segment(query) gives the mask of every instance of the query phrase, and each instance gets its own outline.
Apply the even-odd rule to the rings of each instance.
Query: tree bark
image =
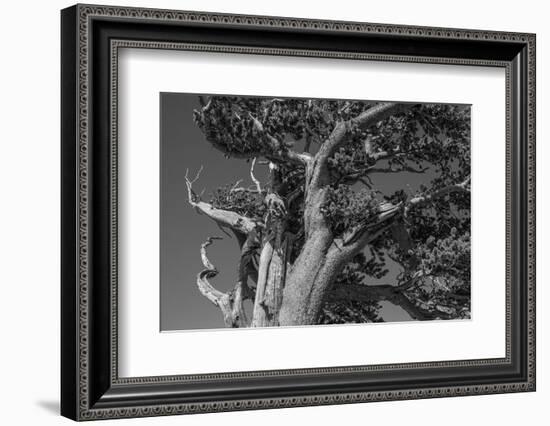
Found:
[[[274,218],[269,221],[269,227],[267,234],[264,238],[264,243],[261,251],[258,277],[252,322],[251,326],[256,327],[275,326],[279,325],[278,316],[282,301],[283,289],[285,284],[287,251],[288,247],[284,221],[278,218]]]
[[[390,205],[391,209],[381,214],[379,221],[372,226],[360,227],[355,234],[358,239],[345,248],[335,242],[334,237],[321,210],[327,195],[327,187],[330,182],[328,167],[329,158],[348,141],[349,130],[354,126],[365,128],[405,108],[400,105],[391,103],[385,103],[368,110],[348,122],[337,123],[329,137],[312,160],[306,163],[306,181],[304,191],[304,220],[305,242],[301,252],[288,274],[283,294],[282,306],[278,316],[280,326],[317,324],[324,300],[336,277],[348,261],[386,226],[387,221],[391,220],[398,212],[399,206]]]
[[[213,243],[214,240],[222,238],[219,237],[209,237],[201,246],[201,259],[205,268],[204,270],[197,274],[197,285],[201,293],[216,306],[219,307],[222,313],[226,327],[247,327],[247,321],[242,302],[245,297],[246,284],[241,280],[238,281],[234,289],[227,293],[219,291],[210,284],[209,279],[218,275],[218,271],[210,261],[207,256],[206,248]]]
[[[318,320],[326,293],[331,286],[334,280],[346,262],[346,257],[338,255],[337,250],[332,244],[333,240],[331,232],[325,228],[317,228],[306,241],[300,254],[289,272],[284,289],[282,305],[279,314],[279,325],[284,326],[316,324]]]
[[[268,209],[265,225],[262,248],[261,250],[252,323],[251,327],[279,326],[278,318],[282,300],[283,289],[285,284],[288,244],[288,238],[286,232],[286,218],[287,210],[284,202],[277,192],[281,189],[281,177],[277,167],[272,167],[270,173],[271,189],[267,194],[264,201]],[[253,160],[250,174],[259,191],[261,191],[260,183],[253,174],[254,162]]]

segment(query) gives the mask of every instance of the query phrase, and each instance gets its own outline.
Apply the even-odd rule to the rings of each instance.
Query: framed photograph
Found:
[[[86,420],[530,391],[535,391],[535,35],[502,32],[84,5],[77,5],[61,11],[62,85],[62,341],[61,412],[73,420]]]

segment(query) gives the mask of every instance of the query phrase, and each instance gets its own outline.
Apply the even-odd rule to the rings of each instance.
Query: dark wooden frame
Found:
[[[62,81],[62,271],[61,414],[79,420],[298,406],[510,392],[535,391],[535,35],[527,34],[234,15],[83,5],[77,5],[63,10],[61,15]],[[507,347],[506,358],[376,366],[329,367],[320,369],[284,370],[187,376],[119,378],[117,366],[116,207],[116,80],[117,48],[124,47],[211,50],[272,55],[291,55],[491,66],[506,67],[507,83]]]

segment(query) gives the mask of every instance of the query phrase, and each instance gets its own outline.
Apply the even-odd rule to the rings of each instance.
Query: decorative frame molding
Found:
[[[77,5],[62,11],[62,178],[62,414],[76,420],[176,414],[454,396],[535,390],[535,38],[533,34],[345,22],[82,5]],[[348,59],[492,66],[506,68],[506,162],[507,227],[506,292],[506,357],[501,359],[468,360],[443,362],[210,374],[206,375],[118,378],[117,355],[117,125],[118,49],[123,47],[307,56]],[[268,386],[268,379],[284,378],[289,380],[298,376],[320,381],[315,391],[273,388],[269,397],[251,397],[246,389],[235,395],[217,394],[211,389],[231,379],[248,380],[255,386]],[[393,389],[376,389],[375,385],[351,385],[358,376],[384,372],[397,378],[411,370],[428,371],[440,380],[436,386],[419,387],[398,385]],[[195,41],[192,30],[212,27],[223,28],[229,32],[275,32],[273,46],[247,46],[244,35],[239,44],[217,44],[207,40]],[[467,370],[490,367],[502,370],[508,380],[479,381],[466,385],[453,385],[443,376],[454,369]],[[331,38],[338,49],[283,47],[277,45],[276,34],[298,37],[311,32]],[[322,392],[323,387],[335,376],[350,375],[350,385],[338,391]],[[344,43],[357,37],[374,39],[369,51],[346,50]],[[388,42],[420,44],[417,55],[399,53],[398,47],[388,53]],[[452,53],[465,53],[464,46],[479,48],[465,55],[446,56],[431,54],[441,42],[453,47]],[[211,398],[183,393],[186,384],[210,386]],[[189,29],[191,41],[177,40],[173,32],[158,33],[167,27]],[[181,397],[168,399],[163,388],[182,388]],[[139,39],[140,31],[160,35],[158,41]],[[139,23],[141,30],[126,31],[124,24]],[[108,265],[98,266],[98,258],[108,259]]]

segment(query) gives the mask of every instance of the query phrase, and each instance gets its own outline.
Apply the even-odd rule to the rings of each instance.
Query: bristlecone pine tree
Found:
[[[217,223],[225,232],[234,234],[240,253],[237,282],[230,292],[219,291],[209,281],[219,273],[207,256],[207,247],[220,237],[206,236],[200,251],[205,269],[198,274],[197,285],[202,294],[220,309],[226,327],[260,327],[383,321],[379,316],[380,302],[387,301],[399,306],[416,320],[470,318],[470,108],[460,105],[396,103],[360,101],[200,96],[200,109],[194,111],[194,121],[210,144],[226,156],[249,161],[251,186],[242,186],[241,181],[218,188],[207,202],[192,189],[200,174],[186,176],[189,203],[197,211]],[[402,174],[402,188],[390,194],[382,193],[373,183],[385,174]],[[409,173],[423,173],[427,184],[406,191]],[[400,270],[392,284],[379,284],[390,263]],[[254,171],[260,164],[269,166],[268,182],[259,182]],[[246,312],[243,304],[248,298],[253,305],[252,314]]]

